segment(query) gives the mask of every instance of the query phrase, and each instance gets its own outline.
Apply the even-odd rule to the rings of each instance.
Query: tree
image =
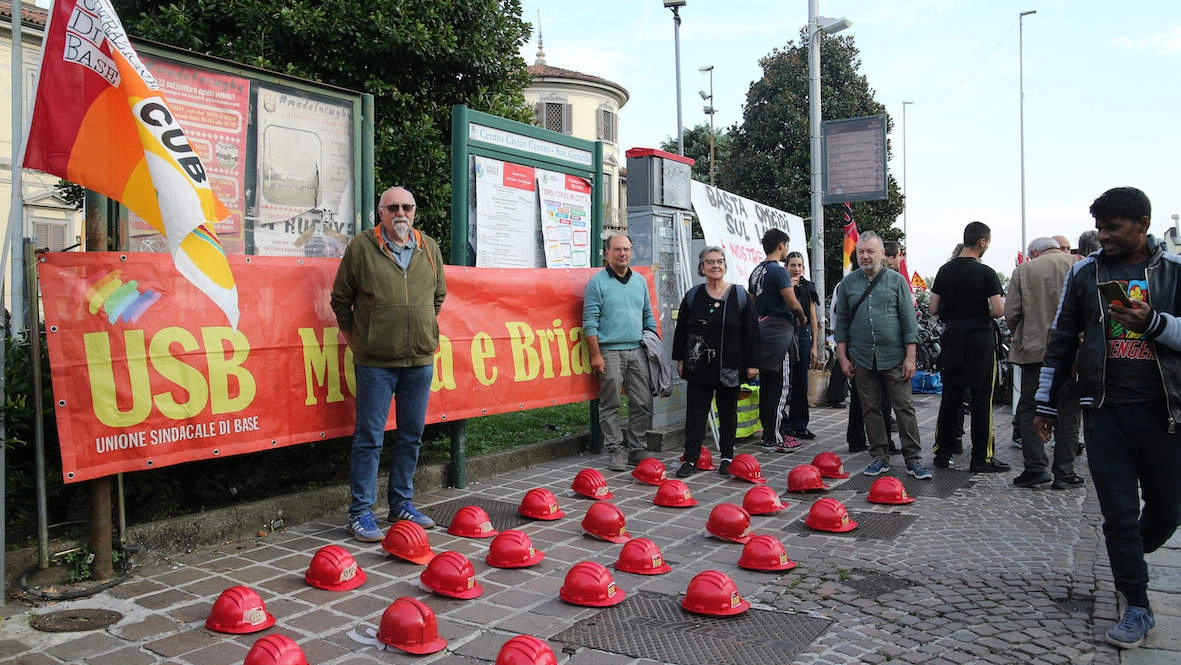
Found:
[[[807,37],[802,30],[799,43],[790,42],[782,49],[776,49],[759,61],[765,75],[750,85],[742,123],[732,130],[732,144],[728,160],[719,163],[718,184],[722,188],[773,207],[807,217],[810,210],[810,157],[808,105],[809,89]],[[858,72],[861,62],[852,37],[825,37],[821,45],[822,117],[830,120],[885,114],[885,107],[877,102],[865,76]],[[903,210],[903,200],[894,177],[888,176],[888,200],[852,203],[859,230],[873,229],[885,239],[898,239],[902,232],[890,226]],[[844,220],[841,206],[830,205],[825,208],[825,281],[831,291],[842,271],[841,258]],[[887,132],[894,125],[887,116]]]
[[[695,160],[691,175],[692,179],[706,183],[710,182],[709,164],[710,150],[710,125],[702,123],[684,131],[683,141],[685,156]],[[720,170],[729,157],[731,149],[731,134],[724,130],[715,134],[714,141],[715,179]],[[668,137],[661,144],[660,149],[673,154],[677,154],[677,143],[675,137]]]
[[[175,0],[168,4],[150,0],[113,0],[130,34],[242,63],[371,94],[375,97],[375,181],[378,192],[395,183],[414,191],[419,208],[418,226],[439,240],[446,253],[450,235],[450,132],[452,104],[465,104],[474,109],[525,122],[532,122],[532,112],[525,104],[523,92],[531,81],[518,48],[529,38],[531,26],[522,20],[520,0],[285,0],[281,3],[246,0]]]

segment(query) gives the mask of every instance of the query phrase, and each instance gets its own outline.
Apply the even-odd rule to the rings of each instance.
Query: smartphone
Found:
[[[1117,302],[1125,307],[1132,307],[1132,304],[1123,287],[1119,282],[1113,281],[1107,281],[1098,284],[1098,288],[1101,295],[1105,302],[1113,304]]]

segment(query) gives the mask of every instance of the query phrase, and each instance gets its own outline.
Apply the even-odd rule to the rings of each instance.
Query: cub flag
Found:
[[[225,254],[212,226],[230,215],[228,209],[212,192],[205,169],[164,99],[157,82],[136,53],[109,0],[57,0],[47,25],[36,97],[23,166],[56,175],[118,201],[142,217],[167,239],[175,268],[219,306],[235,329],[239,319],[238,294]]]
[[[859,239],[859,234],[856,223],[853,217],[851,204],[847,202],[844,205],[844,216],[843,267],[844,274],[847,275],[857,268],[856,251],[856,245]]]

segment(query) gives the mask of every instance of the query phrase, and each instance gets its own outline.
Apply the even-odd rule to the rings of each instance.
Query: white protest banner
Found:
[[[699,220],[707,245],[723,247],[727,257],[726,281],[745,286],[752,271],[766,256],[761,243],[762,236],[769,228],[780,228],[790,236],[789,249],[801,252],[804,258],[805,274],[810,274],[806,239],[802,218],[770,207],[694,180],[691,184],[692,203]]]

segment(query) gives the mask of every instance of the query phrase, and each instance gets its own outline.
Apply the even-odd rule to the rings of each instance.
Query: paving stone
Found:
[[[85,660],[88,665],[149,665],[158,662],[157,656],[138,647],[130,646],[101,655],[89,657]]]
[[[165,657],[171,658],[197,650],[220,641],[209,632],[202,628],[197,628],[147,642],[144,647]]]
[[[183,658],[189,662],[212,665],[235,665],[242,662],[249,651],[249,647],[232,641],[220,641],[185,654]],[[254,633],[251,637],[251,643],[264,635]]]
[[[153,610],[160,610],[171,606],[180,604],[198,597],[194,594],[177,589],[168,589],[160,592],[137,598],[135,602],[144,607]]]
[[[30,647],[23,642],[11,639],[2,639],[0,642],[0,657],[11,657],[30,650]]]
[[[14,659],[7,661],[13,665],[60,665],[61,661],[55,659],[43,653],[38,652],[34,653],[28,653],[17,656]]]
[[[91,632],[82,637],[59,644],[46,649],[46,653],[65,662],[73,662],[94,656],[110,652],[125,646],[126,643],[104,632]]]
[[[124,621],[110,628],[111,633],[126,640],[139,641],[149,637],[175,631],[182,628],[182,624],[159,614],[149,614],[141,621],[130,623]]]

